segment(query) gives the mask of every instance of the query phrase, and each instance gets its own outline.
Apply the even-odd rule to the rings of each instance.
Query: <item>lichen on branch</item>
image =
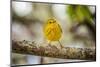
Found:
[[[42,56],[49,57],[57,58],[64,59],[73,59],[88,60],[96,60],[96,52],[95,48],[80,48],[70,47],[58,48],[54,46],[48,46],[50,45],[46,46],[39,46],[43,44],[36,45],[38,44],[33,41],[25,41],[27,40],[19,41],[14,41],[13,39],[12,44],[12,52],[15,53],[25,54],[34,55]]]

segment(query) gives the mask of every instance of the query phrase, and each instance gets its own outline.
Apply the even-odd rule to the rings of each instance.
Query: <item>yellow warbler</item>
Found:
[[[44,34],[46,39],[50,40],[49,41],[49,46],[52,40],[53,41],[58,41],[62,49],[62,47],[63,47],[60,42],[59,39],[60,39],[62,34],[62,30],[60,26],[55,19],[48,19],[48,20],[45,25],[43,29]]]

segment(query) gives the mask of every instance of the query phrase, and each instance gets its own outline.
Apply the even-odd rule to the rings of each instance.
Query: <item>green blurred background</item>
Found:
[[[25,2],[12,1],[11,13],[12,23],[11,21],[12,27],[12,40],[16,40],[18,41],[25,40],[32,41],[36,41],[36,43],[46,43],[47,41],[44,37],[43,31],[43,27],[46,22],[49,18],[53,18],[53,16],[57,20],[61,27],[63,32],[62,36],[60,40],[63,46],[64,45],[66,47],[75,47],[86,48],[84,47],[91,48],[95,48],[96,36],[96,7],[91,5],[85,6],[87,5],[75,5],[67,4],[69,5],[63,4],[57,4],[43,3]],[[70,59],[61,59],[46,57],[36,56],[30,55],[26,55],[14,53],[12,53],[12,64],[42,64],[53,63],[68,62],[72,62],[83,61],[85,60],[81,60],[77,59],[78,60]],[[58,44],[55,42],[53,42],[54,45]]]

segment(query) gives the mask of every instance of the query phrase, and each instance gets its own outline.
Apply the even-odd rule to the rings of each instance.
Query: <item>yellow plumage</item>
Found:
[[[44,32],[43,30],[46,40],[47,38],[50,42],[53,41],[58,41],[60,43],[61,47],[62,47],[62,46],[59,40],[61,38],[62,34],[62,30],[60,26],[55,19],[49,19],[46,23],[44,27]]]

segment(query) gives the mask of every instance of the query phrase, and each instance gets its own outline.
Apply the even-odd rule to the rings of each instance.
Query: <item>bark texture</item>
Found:
[[[15,53],[25,54],[36,55],[40,56],[51,57],[63,59],[73,59],[88,60],[96,60],[96,52],[95,48],[80,48],[70,47],[58,48],[55,46],[40,46],[43,44],[39,44],[39,45],[33,41],[28,41],[22,40],[24,41],[12,41],[12,52]]]

